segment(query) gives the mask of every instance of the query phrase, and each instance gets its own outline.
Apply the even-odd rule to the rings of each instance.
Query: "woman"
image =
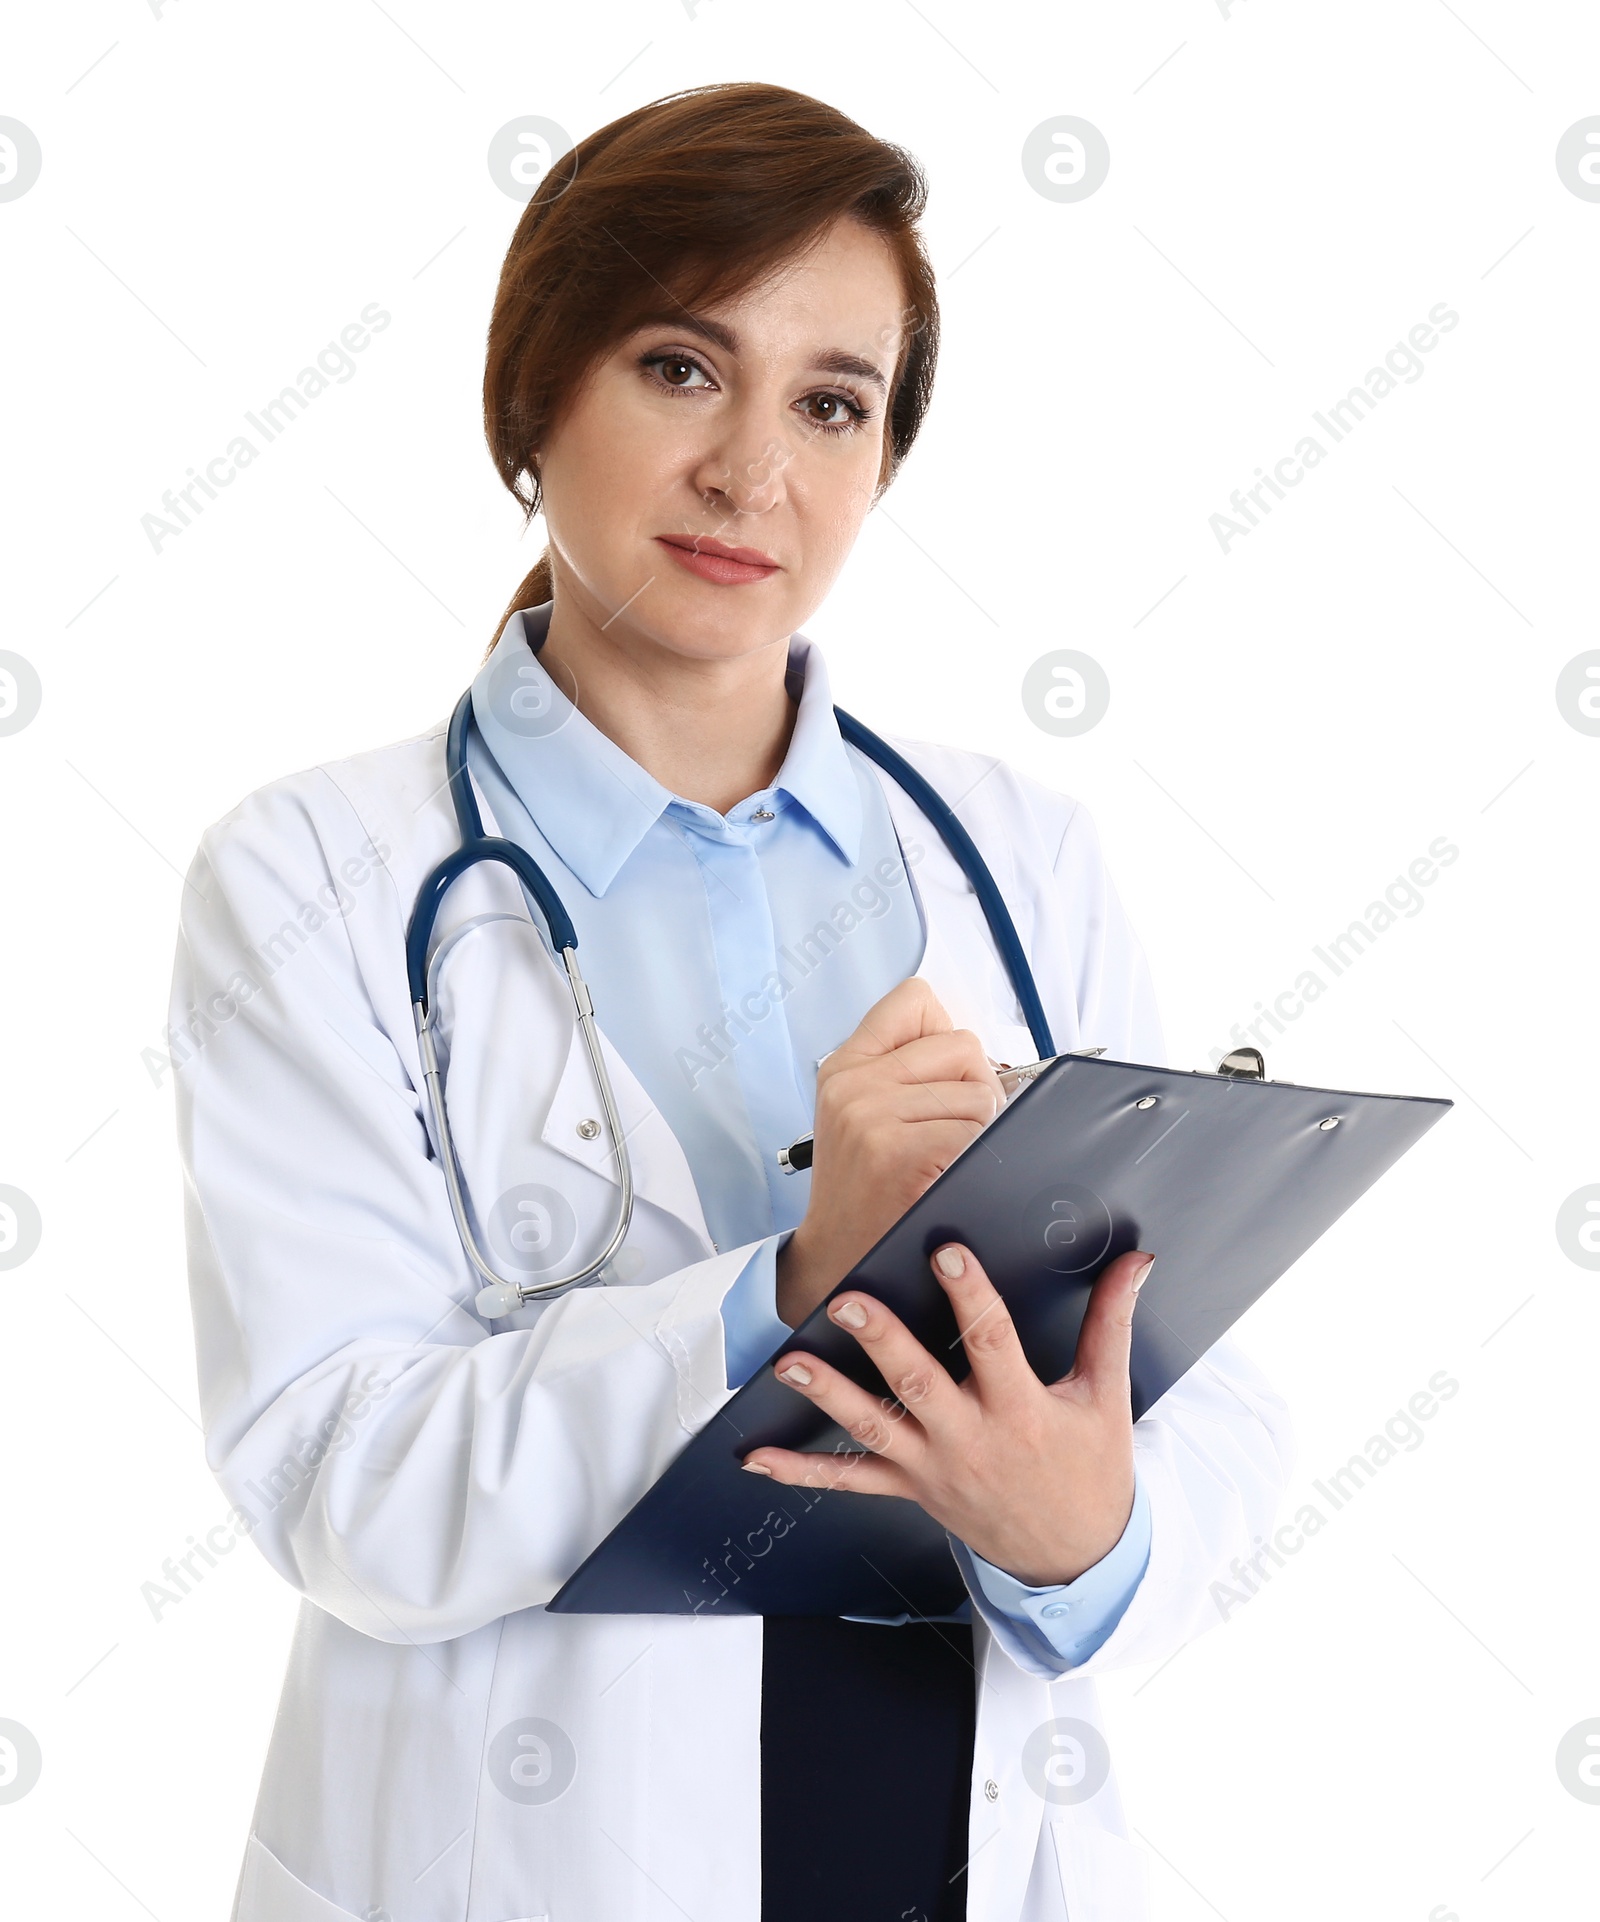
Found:
[[[936,1251],[973,1367],[961,1386],[877,1302],[846,1289],[832,1308],[899,1392],[889,1411],[787,1339],[998,1109],[996,1065],[1035,1054],[974,895],[914,803],[840,737],[820,653],[800,636],[914,437],[933,381],[937,306],[916,226],[925,191],[913,161],[805,95],[754,85],[705,88],[647,106],[586,139],[530,200],[507,257],[490,331],[484,404],[497,469],[550,537],[473,686],[469,772],[487,826],[533,854],[574,920],[638,1190],[628,1237],[592,1284],[486,1320],[451,1215],[408,996],[404,933],[423,876],[457,845],[442,730],[270,785],[207,832],[187,891],[175,993],[195,1312],[209,1456],[246,1530],[305,1599],[240,1885],[238,1922],[548,1922],[1115,1918],[1143,1913],[1094,1700],[1095,1669],[1164,1658],[1211,1619],[1206,1588],[1270,1526],[1285,1467],[1282,1405],[1238,1356],[1219,1347],[1135,1427],[1129,1415],[1128,1331],[1149,1253],[1121,1256],[1097,1280],[1072,1376],[1041,1384],[971,1250]],[[542,1606],[744,1379],[768,1364],[861,1444],[826,1470],[843,1487],[915,1498],[944,1526],[972,1600],[942,1622],[550,1614]],[[535,1283],[598,1258],[617,1218],[614,1150],[546,926],[508,870],[475,868],[448,895],[434,935],[433,1022],[474,1226],[500,1266]],[[1161,1039],[1145,970],[1081,807],[978,755],[899,744],[963,817],[1017,919],[1058,1045],[1159,1063]],[[820,1458],[759,1448],[744,1465],[779,1482],[800,1481]],[[815,1124],[813,1170],[784,1174],[774,1152]]]

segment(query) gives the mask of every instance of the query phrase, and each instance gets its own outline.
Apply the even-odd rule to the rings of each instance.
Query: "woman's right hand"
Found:
[[[995,1116],[1007,1097],[977,1035],[955,1028],[928,983],[914,976],[901,983],[869,1010],[852,1036],[824,1059],[818,1070],[810,1199],[805,1217],[777,1259],[777,1313],[788,1326],[797,1327]]]

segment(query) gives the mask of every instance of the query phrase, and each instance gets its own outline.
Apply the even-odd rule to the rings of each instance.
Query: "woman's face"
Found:
[[[690,658],[731,660],[787,638],[825,598],[873,500],[882,462],[887,404],[901,342],[902,287],[887,243],[848,219],[766,284],[692,316],[663,293],[661,317],[631,333],[597,363],[564,408],[538,459],[558,597],[612,636],[645,641]]]

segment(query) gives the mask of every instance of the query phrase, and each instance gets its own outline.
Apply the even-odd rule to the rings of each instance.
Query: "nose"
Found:
[[[724,515],[762,515],[781,503],[787,494],[786,469],[793,455],[766,407],[752,401],[739,403],[725,410],[717,421],[709,424],[709,438],[695,465],[694,483],[704,498]]]

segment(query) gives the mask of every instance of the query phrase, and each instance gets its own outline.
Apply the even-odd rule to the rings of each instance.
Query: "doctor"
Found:
[[[993,1117],[1004,1095],[993,1064],[1037,1057],[975,893],[916,803],[841,736],[820,652],[801,635],[915,436],[931,388],[938,312],[916,228],[924,187],[910,158],[804,94],[744,84],[701,89],[647,106],[588,137],[533,195],[510,246],[490,328],[485,422],[499,473],[550,536],[473,685],[468,770],[485,826],[535,857],[574,923],[637,1193],[626,1238],[591,1283],[486,1320],[450,1207],[407,990],[406,930],[423,877],[458,844],[442,729],[265,787],[206,833],[186,891],[173,1003],[198,1355],[210,1461],[252,1538],[304,1600],[238,1891],[236,1922],[800,1922],[1116,1922],[1145,1915],[1141,1855],[1126,1838],[1094,1692],[1097,1671],[1167,1656],[1212,1619],[1206,1588],[1271,1527],[1288,1453],[1283,1405],[1240,1354],[1220,1344],[1137,1425],[1130,1420],[1127,1350],[1148,1250],[1112,1262],[1097,1283],[1072,1374],[1040,1383],[971,1249],[936,1252],[972,1369],[961,1385],[867,1294],[845,1290],[833,1307],[899,1396],[885,1407],[791,1344],[790,1332]],[[916,1499],[946,1528],[971,1601],[947,1622],[551,1615],[542,1606],[742,1381],[764,1365],[851,1430],[860,1452],[843,1460],[754,1450],[751,1473]],[[537,1284],[598,1257],[618,1216],[618,1156],[545,923],[506,868],[475,867],[446,897],[430,946],[433,1027],[473,1229],[502,1270]],[[899,749],[959,813],[1016,921],[1056,1044],[1158,1064],[1163,1047],[1147,974],[1083,808],[976,753],[900,741]],[[774,1151],[814,1126],[813,1170],[785,1175]]]

